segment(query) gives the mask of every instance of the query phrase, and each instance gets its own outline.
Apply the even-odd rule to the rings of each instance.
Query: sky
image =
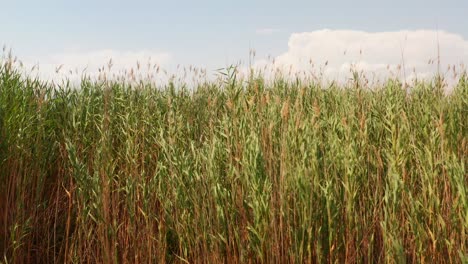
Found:
[[[404,61],[409,73],[416,67],[425,76],[434,69],[423,65],[436,56],[438,42],[442,64],[459,64],[468,61],[468,15],[468,1],[404,1],[400,0],[384,1],[357,0],[351,1],[243,1],[126,1],[90,0],[72,1],[0,0],[0,45],[5,45],[28,66],[39,64],[45,72],[53,72],[60,64],[72,68],[86,68],[94,72],[99,65],[103,65],[112,57],[116,67],[125,68],[133,66],[136,60],[140,61],[151,57],[151,61],[170,69],[180,65],[194,65],[206,68],[210,71],[241,61],[247,63],[250,49],[256,50],[255,65],[262,66],[272,61],[283,66],[293,65],[296,70],[305,70],[309,67],[306,60],[328,65],[327,74],[334,77],[344,73],[353,65],[373,71],[380,71],[388,66],[396,67]]]

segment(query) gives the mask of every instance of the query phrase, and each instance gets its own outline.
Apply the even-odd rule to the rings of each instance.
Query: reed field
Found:
[[[157,86],[144,82],[84,80],[80,86],[73,88],[56,85],[22,74],[6,61],[2,61],[0,72],[0,263],[468,263],[468,77],[463,73],[451,93],[445,93],[441,78],[417,82],[408,87],[393,79],[369,87],[357,74],[350,83],[324,85],[312,80],[278,78],[268,81],[259,73],[240,78],[232,68],[223,71],[217,80],[201,82],[192,88],[170,80]]]

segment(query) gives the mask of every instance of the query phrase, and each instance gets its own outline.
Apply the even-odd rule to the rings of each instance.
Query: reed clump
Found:
[[[125,81],[83,81],[77,89],[58,87],[20,74],[7,63],[2,63],[0,69],[0,253],[3,263],[344,263],[466,263],[468,256],[468,176],[466,172],[468,149],[468,80],[464,75],[450,94],[445,94],[437,82],[420,82],[408,89],[394,79],[370,89],[355,84],[324,87],[312,81],[277,79],[269,83],[256,74],[242,80],[227,72],[220,81],[203,82],[191,89],[169,82],[158,87],[142,83],[132,85]]]

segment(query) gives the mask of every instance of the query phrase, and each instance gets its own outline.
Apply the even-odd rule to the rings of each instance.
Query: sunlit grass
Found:
[[[143,83],[130,85],[127,81],[84,81],[78,89],[59,88],[18,74],[9,63],[2,63],[0,69],[0,251],[3,261],[10,263],[61,263],[65,262],[112,263],[224,263],[362,263],[462,263],[468,260],[468,177],[466,172],[468,149],[468,82],[464,74],[450,95],[444,94],[439,82],[420,82],[409,88],[394,80],[368,90],[356,80],[348,85],[324,87],[312,81],[277,79],[267,84],[258,74],[239,80],[232,69],[225,70],[218,81],[204,82],[191,90],[170,82],[158,87]]]

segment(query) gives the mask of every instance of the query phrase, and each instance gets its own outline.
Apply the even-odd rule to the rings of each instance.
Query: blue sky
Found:
[[[324,29],[375,32],[382,32],[408,30],[440,30],[456,34],[464,39],[468,39],[468,1],[367,1],[185,1],[53,1],[17,0],[13,1],[1,0],[0,44],[7,44],[19,57],[42,58],[52,54],[70,52],[90,52],[98,50],[138,51],[145,50],[170,54],[170,64],[192,64],[210,67],[220,67],[237,60],[247,60],[250,48],[257,50],[257,56],[263,58],[267,55],[278,56],[288,51],[288,43],[293,33],[310,32]]]

